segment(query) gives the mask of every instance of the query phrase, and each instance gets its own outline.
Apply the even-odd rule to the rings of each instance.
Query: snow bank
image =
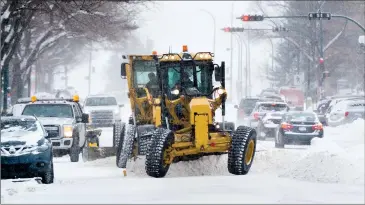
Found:
[[[307,181],[315,181],[335,183],[364,184],[364,120],[358,120],[353,123],[333,128],[329,127],[325,129],[325,135],[323,139],[316,138],[312,140],[312,144],[305,153],[301,156],[286,169],[278,175],[278,176],[295,178]]]
[[[281,177],[314,182],[357,184],[364,185],[364,120],[358,120],[351,124],[341,126],[333,128],[329,127],[325,129],[325,135],[323,139],[318,138],[312,139],[312,146],[286,146],[285,149],[275,149],[273,141],[258,141],[257,150],[254,163],[251,169],[251,173],[257,173],[274,174]],[[227,168],[227,155],[219,156],[207,156],[195,161],[180,162],[175,164],[172,164],[168,173],[167,177],[206,176],[216,176],[229,175]],[[145,157],[141,157],[135,161],[130,161],[127,166],[127,170],[131,175],[139,177],[147,177],[144,166],[145,161]]]

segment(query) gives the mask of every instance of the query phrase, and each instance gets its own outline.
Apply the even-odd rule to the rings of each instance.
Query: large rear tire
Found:
[[[124,139],[124,143],[119,143],[119,147],[121,148],[120,154],[116,156],[117,158],[116,163],[117,161],[117,167],[120,168],[126,168],[127,162],[128,160],[131,156],[132,155],[135,138],[136,130],[136,126],[130,124],[127,129],[127,131],[126,135]]]
[[[257,134],[255,130],[249,127],[243,126],[239,126],[232,136],[232,141],[231,146],[228,152],[228,170],[231,174],[238,175],[246,175],[249,171],[252,165],[254,159],[256,148],[256,143],[257,141],[256,136]]]
[[[165,162],[165,158],[168,153],[166,152],[169,147],[174,143],[174,135],[172,131],[162,128],[157,128],[154,132],[152,136],[152,141],[150,146],[149,147],[146,157],[145,168],[147,175],[156,178],[160,178],[165,177],[169,169],[170,165]]]

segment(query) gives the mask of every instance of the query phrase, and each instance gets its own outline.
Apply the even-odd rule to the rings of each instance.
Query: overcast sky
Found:
[[[141,27],[136,33],[144,43],[148,37],[154,41],[154,49],[160,53],[168,51],[170,45],[174,52],[180,52],[183,45],[187,45],[190,52],[205,51],[209,51],[213,52],[214,38],[214,23],[213,19],[207,12],[211,13],[215,19],[216,28],[215,49],[216,63],[220,63],[220,61],[225,61],[228,68],[230,65],[230,52],[226,49],[230,47],[230,34],[224,32],[220,29],[231,25],[231,16],[232,2],[228,1],[158,1],[152,10],[142,13],[139,24]],[[266,39],[252,41],[250,45],[252,81],[252,95],[258,94],[262,88],[268,87],[268,85],[260,76],[260,72],[267,63],[271,66],[271,45],[268,39]],[[91,85],[92,93],[102,92],[105,79],[103,74],[110,54],[106,51],[94,53],[93,65],[96,69],[96,73],[92,77],[94,83]],[[87,60],[84,64],[80,65],[78,69],[70,73],[70,77],[69,82],[70,86],[74,86],[81,96],[87,95],[88,88],[87,82],[80,73],[87,73],[88,69]],[[255,6],[255,2],[243,1],[236,1],[234,4],[234,9],[233,13],[235,18],[244,14],[252,14],[256,12],[260,14]],[[238,19],[234,19],[234,26],[242,26],[246,28],[248,25],[253,28],[271,28],[267,22],[242,22]],[[234,76],[237,77],[237,56],[238,48],[236,40],[234,38],[234,57],[233,62]],[[60,79],[56,79],[56,86],[64,84]],[[276,14],[269,11],[270,8],[265,8],[269,14]],[[236,95],[235,90],[235,83],[233,95]],[[245,53],[243,53],[244,59],[245,62]]]

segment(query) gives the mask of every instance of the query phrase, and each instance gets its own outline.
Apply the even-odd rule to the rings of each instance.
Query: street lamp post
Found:
[[[216,20],[213,14],[206,10],[202,9],[200,10],[208,14],[213,20],[213,28],[214,26],[213,30],[214,28],[213,35],[213,53],[215,53],[216,36]]]

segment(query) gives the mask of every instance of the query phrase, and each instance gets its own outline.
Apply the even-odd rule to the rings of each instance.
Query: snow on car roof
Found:
[[[115,99],[115,95],[111,94],[95,94],[91,95],[88,95],[86,98],[101,97],[114,97]]]
[[[34,116],[26,115],[20,115],[18,116],[3,116],[2,115],[1,120],[7,121],[5,120],[37,120]]]
[[[264,104],[277,104],[286,105],[288,104],[284,102],[272,101],[261,101],[256,103],[259,105]]]

